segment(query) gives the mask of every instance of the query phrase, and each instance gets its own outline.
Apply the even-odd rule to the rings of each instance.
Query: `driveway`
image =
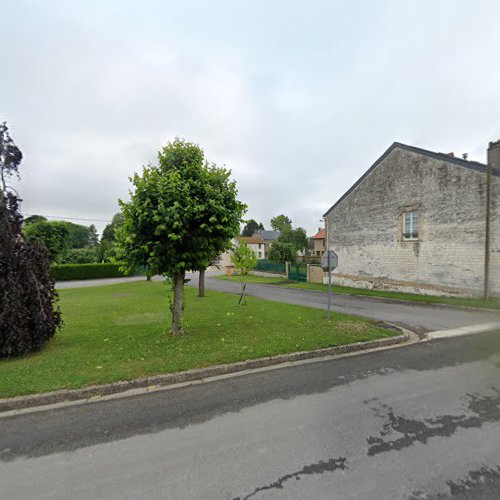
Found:
[[[413,344],[407,347],[362,354],[354,357],[307,363],[137,396],[0,419],[0,495],[2,500],[67,499],[77,500],[196,499],[339,499],[497,499],[500,486],[500,332]]]

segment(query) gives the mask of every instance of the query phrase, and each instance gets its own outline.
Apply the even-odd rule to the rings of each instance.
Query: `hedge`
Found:
[[[51,277],[57,281],[72,280],[96,279],[101,278],[122,277],[126,275],[123,272],[119,270],[119,265],[110,263],[93,263],[91,264],[60,264],[51,266],[50,271]]]

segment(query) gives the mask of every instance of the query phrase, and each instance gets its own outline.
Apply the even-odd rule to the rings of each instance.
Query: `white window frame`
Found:
[[[418,209],[413,210],[407,210],[402,213],[403,218],[402,223],[402,236],[404,241],[415,241],[419,239],[419,230],[420,214]],[[409,223],[409,231],[407,231],[407,220]],[[406,235],[409,234],[409,236]]]

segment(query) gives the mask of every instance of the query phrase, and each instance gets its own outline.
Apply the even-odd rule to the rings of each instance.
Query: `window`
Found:
[[[262,253],[260,252],[258,252],[258,257],[259,259],[262,258]]]
[[[418,229],[419,217],[418,210],[403,212],[403,240],[413,240],[418,239]]]

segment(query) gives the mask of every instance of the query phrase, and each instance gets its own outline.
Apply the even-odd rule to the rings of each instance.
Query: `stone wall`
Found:
[[[407,287],[417,290],[478,295],[483,291],[485,231],[486,173],[443,160],[430,157],[400,148],[394,148],[365,179],[327,215],[330,244],[339,256],[339,266],[334,272],[334,281],[349,281],[349,285],[368,286],[372,283],[392,289]],[[490,280],[492,293],[500,295],[500,177],[493,176],[491,268]],[[404,210],[419,210],[419,238],[415,241],[404,241],[402,235]]]
[[[308,265],[308,282],[313,283],[323,283],[323,279],[325,275],[325,273],[321,267],[316,265]]]

